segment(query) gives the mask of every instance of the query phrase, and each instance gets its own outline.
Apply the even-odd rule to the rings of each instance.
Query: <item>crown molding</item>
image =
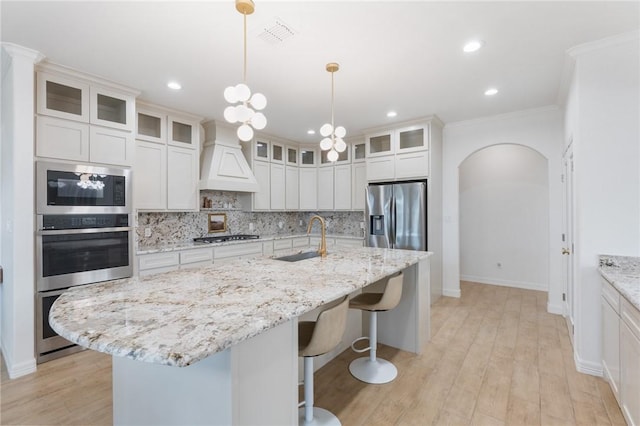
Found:
[[[555,104],[547,106],[511,112],[490,116],[477,118],[445,124],[445,129],[460,127],[508,119],[524,117],[532,115],[549,113],[550,112],[560,112],[563,110]]]
[[[630,32],[624,33],[575,46],[567,50],[567,55],[575,58],[586,53],[605,48],[617,45],[640,40],[640,30],[635,30]]]

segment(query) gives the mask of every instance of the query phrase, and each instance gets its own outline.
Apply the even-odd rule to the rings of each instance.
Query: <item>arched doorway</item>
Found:
[[[545,291],[549,289],[549,203],[548,160],[535,149],[516,144],[504,143],[485,147],[474,152],[461,162],[458,171],[459,198],[460,280]]]

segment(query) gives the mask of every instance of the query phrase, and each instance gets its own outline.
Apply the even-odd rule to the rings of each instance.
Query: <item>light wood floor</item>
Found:
[[[420,356],[381,346],[379,355],[394,362],[400,372],[395,382],[384,385],[365,385],[348,374],[348,363],[357,356],[348,350],[315,374],[316,405],[330,410],[338,416],[344,425],[528,425],[625,425],[624,420],[607,383],[601,379],[575,372],[570,343],[563,318],[546,313],[546,293],[462,282],[462,298],[442,298],[432,308],[432,338]],[[86,351],[40,365],[37,373],[15,380],[8,380],[4,366],[2,371],[0,424],[55,424],[62,425],[111,424],[111,357],[91,351]]]

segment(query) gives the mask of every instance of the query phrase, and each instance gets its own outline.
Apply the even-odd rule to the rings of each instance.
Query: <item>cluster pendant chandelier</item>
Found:
[[[341,126],[335,127],[334,122],[334,73],[339,70],[339,64],[335,63],[330,63],[326,65],[326,70],[331,73],[331,123],[324,124],[320,129],[320,133],[324,138],[320,143],[320,148],[324,151],[328,150],[327,159],[332,162],[336,162],[339,157],[339,153],[345,151],[347,146],[343,139],[346,134],[346,129]]]
[[[238,105],[228,106],[224,111],[224,117],[230,123],[241,123],[237,131],[238,138],[243,141],[250,141],[254,135],[254,129],[259,130],[266,128],[267,120],[263,113],[257,111],[263,110],[267,104],[267,99],[263,94],[257,93],[251,94],[251,90],[246,83],[247,53],[246,16],[254,12],[254,4],[252,0],[236,0],[236,9],[243,15],[244,23],[244,57],[243,82],[234,86],[230,86],[225,89],[224,94],[225,100],[230,103]]]

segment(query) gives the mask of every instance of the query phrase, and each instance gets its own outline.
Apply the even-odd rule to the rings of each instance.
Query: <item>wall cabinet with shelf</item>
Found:
[[[155,211],[199,211],[199,201],[199,118],[150,104],[139,103],[136,122],[136,157],[134,187],[134,207],[140,210]],[[188,122],[189,132],[185,131],[183,127],[177,132],[190,137],[182,139],[189,142],[174,142],[175,126],[186,126]]]

